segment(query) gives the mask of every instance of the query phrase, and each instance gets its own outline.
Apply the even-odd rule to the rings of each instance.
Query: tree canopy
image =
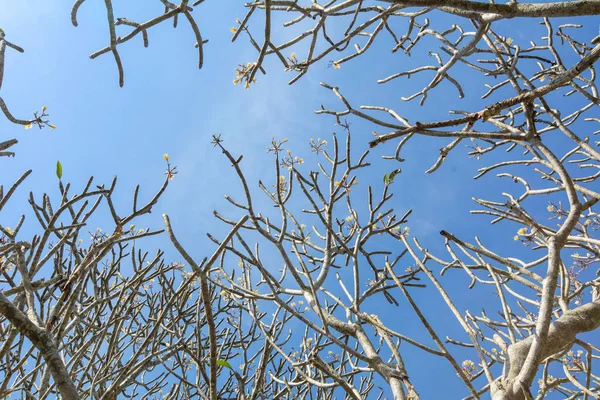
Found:
[[[0,107],[4,115],[0,154],[4,170],[0,199],[0,397],[84,399],[378,399],[461,398],[526,399],[599,398],[600,258],[600,197],[599,104],[595,68],[600,57],[599,0],[540,3],[451,0],[332,0],[326,1],[263,0],[232,6],[213,1],[135,2],[76,0],[70,11],[63,5],[3,5],[11,21],[0,21]],[[37,90],[45,94],[48,81],[62,94],[27,116]],[[28,19],[40,18],[35,36],[20,30]],[[28,55],[22,40],[34,47],[36,56],[15,65],[13,59]],[[98,170],[101,179],[79,177],[78,171]],[[159,161],[165,168],[161,181],[154,174]],[[93,51],[83,66],[82,50]]]

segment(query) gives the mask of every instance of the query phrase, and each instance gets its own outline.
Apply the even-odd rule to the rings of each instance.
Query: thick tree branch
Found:
[[[75,400],[80,398],[78,394],[77,390],[70,377],[66,367],[59,355],[58,350],[49,332],[39,327],[17,308],[4,294],[0,292],[0,312],[21,334],[25,335],[40,352],[48,366],[63,399],[68,400]]]
[[[542,353],[542,360],[562,351],[569,348],[575,341],[578,334],[591,331],[600,327],[600,300],[596,300],[580,307],[569,311],[564,314],[550,325],[544,350]],[[508,353],[510,360],[510,367],[508,375],[509,380],[515,378],[520,372],[524,364],[534,339],[534,334],[525,339],[508,347]]]
[[[595,15],[600,14],[600,1],[594,0],[567,1],[547,3],[519,3],[516,1],[510,1],[504,4],[497,4],[486,2],[480,2],[464,0],[381,0],[391,3],[417,7],[435,7],[456,9],[462,11],[491,14],[498,14],[505,18],[511,18],[528,17],[532,18],[539,17],[549,17],[547,18],[561,17]]]

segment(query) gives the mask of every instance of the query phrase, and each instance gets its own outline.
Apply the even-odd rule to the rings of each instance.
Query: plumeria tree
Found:
[[[91,398],[152,397],[162,393],[169,398],[190,398],[214,389],[218,356],[227,359],[230,351],[254,338],[254,333],[236,331],[213,322],[227,319],[234,310],[216,291],[208,289],[199,266],[165,261],[162,250],[152,254],[136,245],[146,237],[159,234],[164,231],[135,227],[139,217],[150,212],[176,173],[167,160],[167,177],[158,192],[145,204],[141,204],[136,187],[131,211],[119,210],[112,201],[116,191],[116,177],[108,187],[94,185],[91,177],[81,191],[74,192],[69,184],[61,183],[62,165],[57,167],[59,196],[52,198],[46,193],[38,197],[30,193],[31,212],[40,227],[30,236],[31,229],[24,228],[25,214],[14,228],[1,224],[1,269],[3,290],[0,294],[2,379],[1,396],[7,398],[14,394],[31,398],[54,398],[58,392],[65,399]],[[4,208],[31,172],[26,172],[5,192],[1,190],[0,208]],[[101,221],[105,227],[89,231],[90,221],[96,221],[103,208],[109,217]],[[219,394],[232,393],[238,382],[230,382],[220,385]],[[195,380],[188,380],[189,374],[197,374]]]
[[[129,216],[114,206],[115,186],[91,188],[91,181],[74,197],[59,179],[60,197],[52,203],[47,195],[29,200],[42,231],[25,240],[19,233],[21,225],[2,228],[1,358],[5,360],[2,393],[16,392],[43,398],[60,392],[63,398],[184,397],[255,399],[262,398],[419,398],[419,388],[411,378],[416,364],[408,358],[432,357],[448,365],[450,378],[462,381],[465,393],[449,397],[508,399],[600,398],[599,345],[592,334],[600,327],[600,280],[596,264],[600,261],[600,217],[597,211],[600,154],[596,140],[600,98],[595,82],[600,39],[584,17],[600,14],[600,2],[592,0],[546,3],[402,0],[373,1],[357,0],[304,1],[268,0],[246,3],[247,12],[231,29],[234,41],[245,37],[258,52],[255,60],[232,67],[234,83],[249,88],[261,82],[272,58],[298,81],[318,62],[340,70],[381,43],[392,46],[390,60],[372,58],[372,63],[388,63],[397,53],[416,56],[421,65],[403,68],[376,81],[391,86],[409,78],[418,79],[419,90],[402,94],[400,104],[358,105],[362,100],[344,96],[345,90],[322,82],[323,89],[332,93],[332,103],[317,110],[340,128],[331,139],[306,139],[314,161],[305,162],[287,139],[273,139],[267,150],[273,162],[272,174],[255,184],[247,180],[243,154],[234,154],[227,148],[227,136],[214,135],[212,144],[239,180],[242,198],[225,197],[239,211],[234,215],[214,214],[230,232],[223,238],[211,236],[216,249],[202,261],[195,260],[177,240],[177,230],[164,215],[167,236],[184,262],[163,261],[161,251],[154,258],[136,249],[136,240],[161,232],[135,228],[133,220],[150,211],[176,172],[166,155],[167,177],[158,194],[143,207],[137,207],[137,189]],[[405,146],[422,138],[441,142],[426,173],[434,173],[449,163],[449,155],[468,145],[468,157],[489,163],[478,170],[475,180],[495,174],[499,189],[505,180],[515,184],[491,198],[474,198],[475,211],[496,226],[511,224],[524,250],[514,254],[500,239],[486,244],[477,230],[467,237],[440,230],[445,253],[431,251],[410,233],[411,210],[394,210],[392,198],[404,160],[411,157]],[[193,15],[203,2],[164,3],[165,12],[144,23],[115,17],[111,0],[105,0],[110,44],[90,57],[113,53],[122,87],[125,77],[117,46],[139,35],[148,46],[148,31],[155,25],[184,18],[193,31],[202,67],[204,41]],[[468,279],[465,288],[478,288],[487,298],[476,314],[460,307],[456,293],[448,289],[449,275],[461,273]],[[78,242],[91,216],[102,205],[108,208],[111,234],[93,230],[89,245]],[[30,120],[15,120],[1,98],[0,105],[8,120],[26,126],[52,127],[45,107]],[[374,136],[364,145],[350,133],[353,121],[370,125]],[[442,88],[450,87],[458,98],[470,99],[466,109],[455,109]],[[436,324],[439,312],[453,315],[461,331]],[[399,110],[413,101],[424,107],[417,120]],[[0,78],[6,47],[23,51],[0,34]],[[434,315],[420,296],[424,291],[441,306]],[[514,38],[515,21],[528,26],[528,37]],[[1,209],[28,173],[0,198]],[[74,26],[84,0],[77,0],[71,13]],[[387,174],[373,173],[375,163],[385,165]],[[9,139],[0,145],[3,151],[17,142]],[[382,161],[373,156],[371,148],[384,154]],[[452,116],[436,119],[441,108]]]

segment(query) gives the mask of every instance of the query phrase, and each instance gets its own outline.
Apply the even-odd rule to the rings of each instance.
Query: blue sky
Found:
[[[164,23],[149,31],[150,47],[144,49],[140,36],[119,47],[125,70],[125,86],[119,89],[115,62],[109,54],[90,61],[89,54],[109,44],[103,1],[88,0],[80,9],[77,29],[70,24],[70,1],[5,1],[0,4],[0,25],[9,40],[26,49],[24,55],[7,48],[4,82],[1,94],[15,116],[26,119],[46,104],[56,130],[26,130],[0,117],[0,130],[4,139],[17,137],[16,158],[2,159],[3,185],[13,181],[27,168],[35,170],[1,221],[9,227],[16,222],[29,191],[56,193],[55,164],[60,159],[64,169],[64,179],[81,188],[92,174],[98,183],[107,183],[118,174],[118,205],[128,209],[136,183],[141,185],[141,195],[148,198],[161,184],[165,167],[162,155],[167,152],[180,172],[150,216],[145,219],[149,227],[162,228],[161,213],[168,213],[181,241],[196,258],[207,255],[213,248],[204,235],[207,231],[221,237],[226,231],[212,216],[213,209],[231,210],[222,199],[224,194],[240,194],[238,182],[223,155],[210,145],[211,133],[221,132],[231,153],[243,154],[248,182],[275,180],[271,157],[265,153],[271,138],[287,139],[297,155],[306,157],[305,169],[314,168],[307,141],[318,137],[329,140],[333,130],[343,135],[332,117],[313,115],[321,103],[327,108],[341,109],[342,105],[329,91],[318,86],[320,81],[338,86],[354,105],[389,105],[414,121],[446,118],[447,104],[463,109],[481,109],[477,94],[458,101],[455,89],[445,83],[431,93],[425,107],[399,100],[419,89],[424,79],[400,79],[386,85],[376,85],[376,80],[427,61],[425,45],[411,57],[389,53],[391,41],[382,38],[366,55],[343,65],[340,69],[327,68],[328,59],[312,67],[309,74],[292,86],[286,85],[291,76],[273,59],[266,62],[268,76],[257,75],[258,82],[249,91],[232,84],[237,64],[256,60],[256,54],[244,38],[232,45],[230,28],[245,12],[239,1],[207,1],[193,12],[206,40],[204,69],[198,71],[192,31],[182,19],[177,30]],[[490,176],[474,183],[471,178],[488,161],[469,159],[462,143],[438,172],[432,175],[424,174],[447,142],[417,139],[405,148],[403,171],[394,184],[394,208],[402,215],[406,209],[414,209],[409,225],[412,233],[430,250],[437,249],[442,256],[443,239],[437,234],[442,228],[468,240],[476,235],[496,250],[530,259],[538,258],[511,239],[519,227],[505,223],[490,230],[488,218],[469,215],[475,197],[499,200],[501,191],[515,187]],[[437,362],[423,370],[414,359],[407,357],[409,369],[422,398],[432,398],[448,390],[465,393],[447,364]],[[470,306],[477,313],[487,291],[477,287],[467,296],[463,296],[469,279],[454,270],[443,280],[462,311]],[[115,1],[115,14],[141,22],[162,12],[160,2]],[[376,149],[369,159],[376,164],[365,177],[381,190],[383,174],[398,166],[377,159],[384,151]],[[357,153],[365,148],[374,127],[349,117]],[[503,23],[501,31],[526,45],[529,32],[515,22]],[[433,314],[442,307],[439,297],[432,301],[430,291],[415,291],[414,296]],[[472,78],[461,68],[466,90],[483,90],[483,82]],[[445,308],[436,321],[437,326],[458,325]],[[177,257],[163,238],[147,240],[148,245],[167,247],[167,257]],[[441,385],[424,385],[438,369],[446,376]],[[261,26],[254,24],[254,32],[260,37]],[[536,27],[536,39],[544,32]],[[438,26],[448,26],[449,22],[441,20]],[[304,47],[295,50],[300,58]]]

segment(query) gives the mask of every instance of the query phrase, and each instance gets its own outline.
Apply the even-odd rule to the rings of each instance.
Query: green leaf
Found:
[[[384,183],[385,185],[389,185],[393,183],[393,181],[397,174],[401,173],[401,169],[396,169],[389,174],[385,174],[384,177]]]
[[[385,174],[383,180],[385,185],[389,185],[393,183],[393,181],[397,174],[398,174],[402,171],[401,170],[400,168],[393,171],[389,174]]]
[[[231,365],[226,361],[224,360],[219,359],[216,361],[217,365],[228,368],[229,369],[233,369]]]
[[[397,174],[399,174],[401,171],[401,169],[398,169],[394,170],[394,171],[390,173],[389,177],[390,183],[393,181]]]
[[[56,168],[56,174],[59,180],[62,178],[63,170],[62,171],[62,166],[60,162],[61,161],[57,161]]]

